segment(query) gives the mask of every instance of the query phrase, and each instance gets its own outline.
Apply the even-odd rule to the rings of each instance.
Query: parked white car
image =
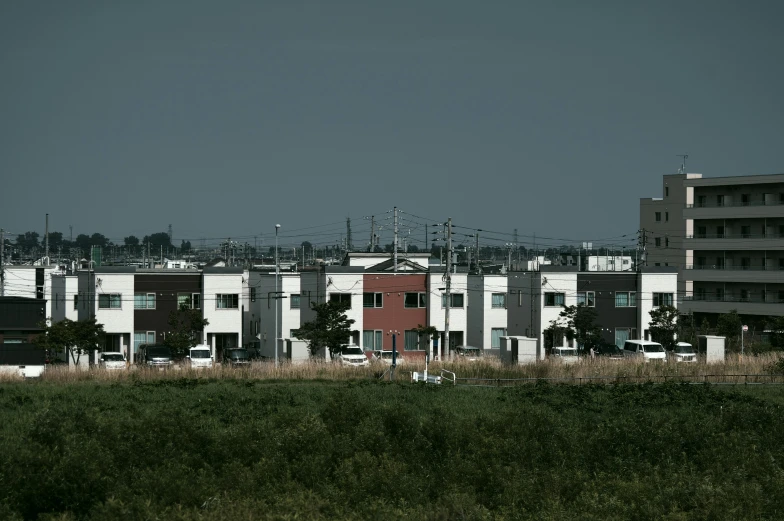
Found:
[[[372,352],[372,360],[378,362],[388,365],[392,365],[393,351],[385,351],[377,350]],[[404,360],[399,351],[396,357],[396,364],[400,365],[404,363]]]
[[[692,345],[688,343],[684,342],[678,342],[675,347],[673,352],[673,356],[676,362],[697,363],[697,354]]]
[[[338,362],[344,365],[353,366],[369,366],[369,361],[363,350],[359,346],[353,345],[347,345],[342,348],[341,352],[337,358],[337,362]]]
[[[552,354],[553,360],[558,361],[562,363],[574,363],[579,362],[579,357],[578,352],[576,347],[561,346],[559,347],[553,347]]]
[[[101,367],[108,370],[126,370],[128,366],[125,355],[121,352],[103,352],[99,361],[100,368]]]
[[[627,357],[636,358],[647,362],[653,360],[657,360],[666,361],[667,359],[665,350],[661,344],[655,342],[643,340],[627,340],[624,345],[624,356]]]
[[[187,357],[188,358],[190,367],[194,369],[201,368],[213,368],[214,360],[211,353],[211,347],[207,345],[197,345],[197,346],[190,348]]]

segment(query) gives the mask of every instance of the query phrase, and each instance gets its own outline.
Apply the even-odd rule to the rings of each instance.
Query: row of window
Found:
[[[722,288],[715,288],[710,296],[705,288],[696,288],[694,291],[694,300],[703,300],[753,302],[784,302],[784,290],[768,290],[762,289],[755,291],[744,289],[728,293]]]
[[[427,308],[427,293],[423,292],[406,292],[404,295],[404,308]],[[383,308],[384,297],[382,292],[365,292],[363,295],[363,308]],[[491,296],[491,308],[506,308],[506,293],[493,293]],[[463,308],[465,305],[465,298],[463,293],[450,293],[450,308]],[[331,293],[329,298],[331,302],[339,302],[346,303],[351,306],[351,293]],[[447,298],[446,294],[442,294],[442,308],[445,308],[447,304]]]
[[[740,225],[740,237],[745,238],[768,237],[768,226],[764,225],[760,225],[757,229],[753,229],[751,225]],[[723,238],[730,235],[724,225],[715,225],[715,235],[709,237],[708,232],[708,226],[704,225],[698,225],[696,228],[696,238]],[[784,237],[784,225],[778,225],[778,237]]]
[[[615,292],[615,307],[637,307],[637,292],[633,291],[627,292]],[[544,294],[545,302],[545,306],[554,307],[560,307],[565,305],[565,293],[553,292],[547,292]],[[672,306],[674,301],[674,297],[673,293],[653,293],[653,307],[666,306]],[[596,300],[594,291],[577,292],[577,305],[583,305],[589,307],[595,307]]]
[[[98,295],[98,309],[122,309],[122,295],[119,293],[108,293]],[[134,309],[156,309],[156,293],[136,293],[134,296]],[[238,309],[239,305],[239,299],[237,294],[217,294],[215,299],[216,303],[216,309]],[[201,309],[201,294],[197,293],[177,293],[177,305],[186,304],[189,308],[196,309]],[[78,303],[78,296],[74,294],[74,309],[77,309]]]
[[[414,330],[405,330],[403,336],[403,344],[402,348],[408,351],[419,351],[428,349],[429,341],[420,337],[418,332]],[[364,330],[362,337],[362,345],[365,350],[383,350],[383,340],[384,332],[381,330]],[[507,335],[507,328],[491,328],[491,348],[498,349],[501,345],[501,337]]]

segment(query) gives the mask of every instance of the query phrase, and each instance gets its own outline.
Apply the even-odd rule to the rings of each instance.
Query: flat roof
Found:
[[[756,175],[717,177],[686,179],[684,181],[684,186],[689,187],[715,186],[734,185],[761,184],[784,183],[784,172],[778,174]]]

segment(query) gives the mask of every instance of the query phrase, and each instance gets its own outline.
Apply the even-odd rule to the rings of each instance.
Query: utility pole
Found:
[[[375,243],[375,223],[374,216],[371,216],[371,224],[370,243],[370,247],[369,252],[373,252],[375,248],[374,249]]]
[[[346,247],[347,253],[353,250],[352,238],[351,229],[351,221],[350,217],[347,217],[347,226]]]
[[[516,267],[519,271],[519,266],[520,256],[518,240],[518,231],[515,227],[514,232],[514,246],[517,251],[516,252],[517,259],[516,260],[517,265]]]
[[[0,296],[4,296],[4,229],[0,228]]]
[[[49,215],[47,212],[46,216],[45,237],[45,256],[47,260],[47,265],[50,264],[49,259],[49,236],[48,229],[49,219]]]
[[[398,247],[398,211],[396,205],[394,208],[394,228],[393,249],[393,253],[394,273],[397,273],[397,269],[398,269],[397,265],[398,259],[397,253]]]
[[[479,231],[482,231],[478,229],[475,235],[476,251],[476,273],[481,274],[480,260],[479,247]]]
[[[446,276],[446,287],[445,326],[445,338],[444,342],[445,346],[442,347],[445,356],[449,360],[451,353],[451,346],[449,338],[450,330],[450,318],[451,296],[451,259],[452,255],[451,230],[452,226],[451,217],[447,220],[447,241]]]

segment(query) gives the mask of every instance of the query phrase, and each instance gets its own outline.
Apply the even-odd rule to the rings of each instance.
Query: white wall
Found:
[[[351,309],[347,310],[346,314],[347,318],[355,320],[351,327],[352,332],[359,331],[359,342],[361,342],[361,336],[363,329],[363,323],[364,311],[363,304],[364,276],[364,272],[354,273],[349,273],[331,272],[327,271],[326,276],[326,301],[330,300],[330,294],[335,293],[351,293]]]
[[[134,273],[105,273],[97,272],[91,274],[89,279],[93,287],[87,288],[87,277],[79,277],[84,284],[79,284],[83,294],[88,291],[95,293],[86,306],[79,305],[78,315],[83,319],[89,317],[92,303],[93,309],[97,323],[103,324],[105,333],[115,335],[121,335],[119,348],[122,352],[129,353],[129,344],[133,342],[134,322]],[[120,294],[120,308],[99,308],[100,295]],[[87,310],[86,316],[82,310]]]
[[[240,346],[242,342],[242,315],[243,273],[203,272],[203,292],[202,303],[203,315],[209,322],[204,331],[205,338],[204,342],[207,343],[207,335],[218,333],[236,333]],[[217,309],[216,294],[237,294],[239,302],[238,309]]]
[[[469,345],[491,350],[492,328],[507,328],[507,309],[511,302],[509,292],[508,279],[506,275],[496,275],[468,275],[468,290],[470,304],[467,310],[467,331],[466,338]],[[492,308],[492,293],[503,293],[506,297],[507,307]]]
[[[552,320],[558,319],[563,306],[545,306],[545,294],[550,292],[557,293],[564,293],[565,298],[564,302],[564,306],[572,306],[577,304],[577,271],[572,272],[541,272],[537,273],[539,279],[534,281],[535,303],[535,314],[538,307],[539,312],[537,321],[539,345],[544,347],[544,330],[549,327]],[[560,345],[559,339],[556,339],[555,345]]]
[[[442,305],[442,296],[445,292],[438,288],[445,288],[445,282],[442,278],[444,274],[440,272],[430,272],[428,278],[428,325],[436,328],[439,332],[443,333],[445,329],[445,309]],[[468,275],[464,273],[452,273],[450,293],[464,293],[464,308],[450,308],[450,332],[463,331],[464,342],[467,342],[468,317],[467,308],[470,304],[468,289]],[[430,351],[432,354],[433,343],[431,338],[430,345]],[[440,344],[438,348],[446,352]]]
[[[52,275],[52,306],[53,308],[51,317],[53,321],[57,322],[67,318],[71,320],[78,320],[78,309],[74,309],[74,296],[78,294],[78,279],[76,275]]]
[[[12,265],[10,266],[4,266],[5,277],[4,290],[4,296],[15,296],[29,298],[37,298],[36,275],[36,268],[40,268],[44,269],[44,291],[43,298],[47,300],[46,311],[45,310],[47,320],[51,319],[54,313],[54,305],[52,297],[52,274],[61,272],[59,266],[52,265],[48,266],[27,266],[29,265],[17,266]]]
[[[300,327],[300,309],[291,309],[291,294],[301,294],[301,276],[299,272],[289,272],[281,273],[278,280],[278,290],[284,298],[278,299],[268,298],[275,289],[275,277],[274,273],[254,271],[250,275],[250,283],[257,287],[257,301],[251,305],[251,319],[259,319],[259,326],[261,345],[263,350],[267,344],[270,352],[274,355],[273,345],[273,337],[275,333],[275,306],[278,305],[278,338],[291,339],[290,331]],[[300,298],[301,306],[307,306],[307,298]]]
[[[644,338],[644,332],[650,328],[649,324],[651,319],[650,312],[653,308],[653,293],[673,293],[673,306],[678,307],[677,290],[678,286],[677,273],[652,273],[640,272],[640,289],[637,296],[638,312],[638,319],[640,326],[639,334],[640,338]]]

